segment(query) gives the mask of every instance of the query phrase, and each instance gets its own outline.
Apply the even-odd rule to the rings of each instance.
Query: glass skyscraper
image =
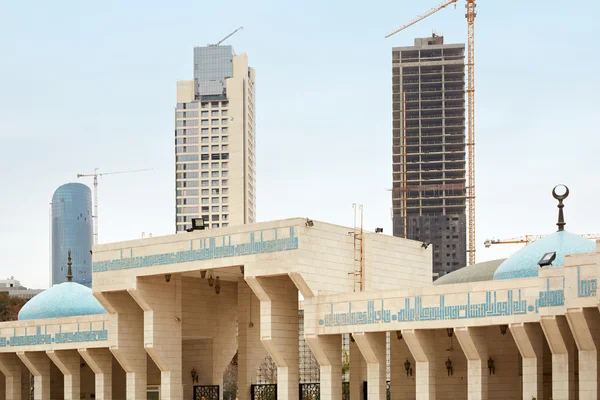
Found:
[[[61,186],[56,190],[52,198],[52,285],[66,282],[68,255],[69,248],[71,250],[73,281],[91,288],[92,270],[93,222],[92,217],[92,197],[90,188],[84,184],[76,183],[70,183]]]

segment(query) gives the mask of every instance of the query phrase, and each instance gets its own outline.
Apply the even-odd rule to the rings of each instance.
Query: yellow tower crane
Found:
[[[133,173],[138,172],[149,171],[152,169],[147,169],[133,170],[113,172],[103,173],[98,173],[98,168],[95,168],[93,173],[89,174],[77,174],[77,178],[88,177],[93,177],[94,200],[94,204],[93,223],[94,221],[93,229],[94,245],[98,244],[98,195],[97,191],[98,187],[98,177],[106,175],[120,174],[127,173]]]
[[[537,235],[526,235],[519,237],[507,239],[489,239],[485,240],[484,244],[486,248],[488,248],[495,244],[528,244],[535,241],[547,236],[546,234],[541,234]],[[592,234],[578,234],[582,237],[588,239],[600,239],[600,233],[596,233]]]
[[[467,65],[468,87],[467,91],[468,97],[468,124],[467,151],[468,155],[467,159],[468,183],[466,189],[467,220],[468,240],[467,246],[468,260],[469,265],[474,264],[476,260],[475,227],[475,185],[475,116],[474,55],[474,23],[476,15],[476,0],[467,0],[465,5],[466,11],[465,15],[468,25],[468,58]],[[404,25],[385,36],[387,38],[411,26],[453,3],[456,7],[457,0],[447,0],[426,12],[418,16],[408,23]]]

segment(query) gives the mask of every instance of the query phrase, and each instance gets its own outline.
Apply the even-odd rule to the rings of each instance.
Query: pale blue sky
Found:
[[[382,227],[391,234],[390,206],[391,166],[391,46],[411,45],[414,37],[429,36],[433,30],[445,35],[447,44],[467,41],[463,0],[388,40],[382,36],[433,6],[439,0],[362,2],[307,0],[300,2],[262,1],[192,2],[126,1],[0,1],[0,277],[14,275],[30,286],[47,287],[49,268],[48,204],[57,186],[75,179],[78,172],[155,168],[153,172],[107,177],[100,181],[100,242],[140,238],[142,233],[167,234],[174,232],[174,193],[173,112],[176,80],[193,78],[192,46],[214,43],[242,24],[245,28],[227,41],[239,53],[246,52],[257,71],[257,209],[259,221],[300,216],[351,226],[353,202],[365,204],[365,228]],[[600,45],[593,29],[600,7],[597,1],[564,2],[535,0],[505,2],[479,0],[476,24],[477,168],[477,223],[478,261],[504,256],[518,249],[514,245],[483,249],[484,238],[552,232],[557,211],[550,192],[555,183],[566,183],[572,189],[565,211],[568,230],[575,232],[600,232],[598,169],[598,153]]]

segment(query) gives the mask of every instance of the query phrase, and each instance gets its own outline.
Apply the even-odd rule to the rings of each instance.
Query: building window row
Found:
[[[182,155],[176,156],[176,161],[179,162],[198,161],[199,161],[199,156],[198,154],[194,154],[192,155]]]
[[[199,178],[199,172],[195,171],[197,172],[189,172],[177,173],[176,175],[176,179],[188,179]]]
[[[199,149],[199,146],[177,146],[176,149],[176,153],[197,153]]]
[[[197,197],[188,197],[184,198],[181,198],[177,199],[177,205],[196,205],[200,203],[199,198]]]
[[[229,158],[229,154],[227,153],[218,154],[220,153],[214,153],[212,154],[201,154],[201,157],[200,157],[202,161],[215,160],[228,160]]]
[[[176,129],[175,134],[176,137],[183,136],[198,135],[199,133],[199,129],[197,128],[189,128],[187,129]]]
[[[189,111],[185,112],[176,112],[176,117],[179,118],[198,118],[199,114],[198,115],[198,111]]]
[[[199,168],[199,163],[189,163],[187,164],[177,164],[176,166],[176,170],[180,171],[181,170],[198,170]]]
[[[177,181],[176,183],[176,187],[180,188],[189,187],[197,187],[199,186],[199,182],[197,180],[195,181]]]
[[[221,107],[224,108],[228,107],[228,101],[220,101],[222,102],[217,101],[214,101],[210,102],[201,102],[201,108],[205,109],[210,107],[211,108],[217,108]]]
[[[198,126],[198,120],[193,119],[191,120],[177,120],[176,125],[178,127],[194,126]]]
[[[183,190],[177,190],[177,195],[178,197],[187,196],[199,196],[199,190],[197,189],[187,189]]]
[[[177,103],[177,108],[178,110],[193,109],[197,109],[198,107],[198,103],[196,102],[191,102],[189,103]]]

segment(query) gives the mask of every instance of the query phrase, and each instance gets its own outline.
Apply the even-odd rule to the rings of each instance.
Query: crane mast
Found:
[[[98,173],[98,168],[94,168],[94,172],[91,174],[77,174],[77,178],[88,177],[93,177],[93,194],[94,200],[93,209],[94,209],[92,217],[93,221],[93,231],[94,245],[98,245],[98,177],[106,175],[120,174],[127,173],[133,173],[138,172],[149,171],[152,169],[145,169],[125,171],[112,172],[104,173]]]
[[[467,54],[467,75],[468,79],[467,88],[467,106],[468,122],[467,141],[466,145],[467,149],[467,177],[466,194],[467,230],[467,256],[469,265],[475,264],[476,260],[476,246],[475,223],[476,219],[475,204],[475,111],[474,58],[474,23],[476,15],[476,0],[466,0],[466,11],[465,16],[467,20],[468,27]],[[415,24],[449,5],[457,3],[457,0],[446,0],[437,6],[418,16],[409,22],[385,36],[387,38]]]

